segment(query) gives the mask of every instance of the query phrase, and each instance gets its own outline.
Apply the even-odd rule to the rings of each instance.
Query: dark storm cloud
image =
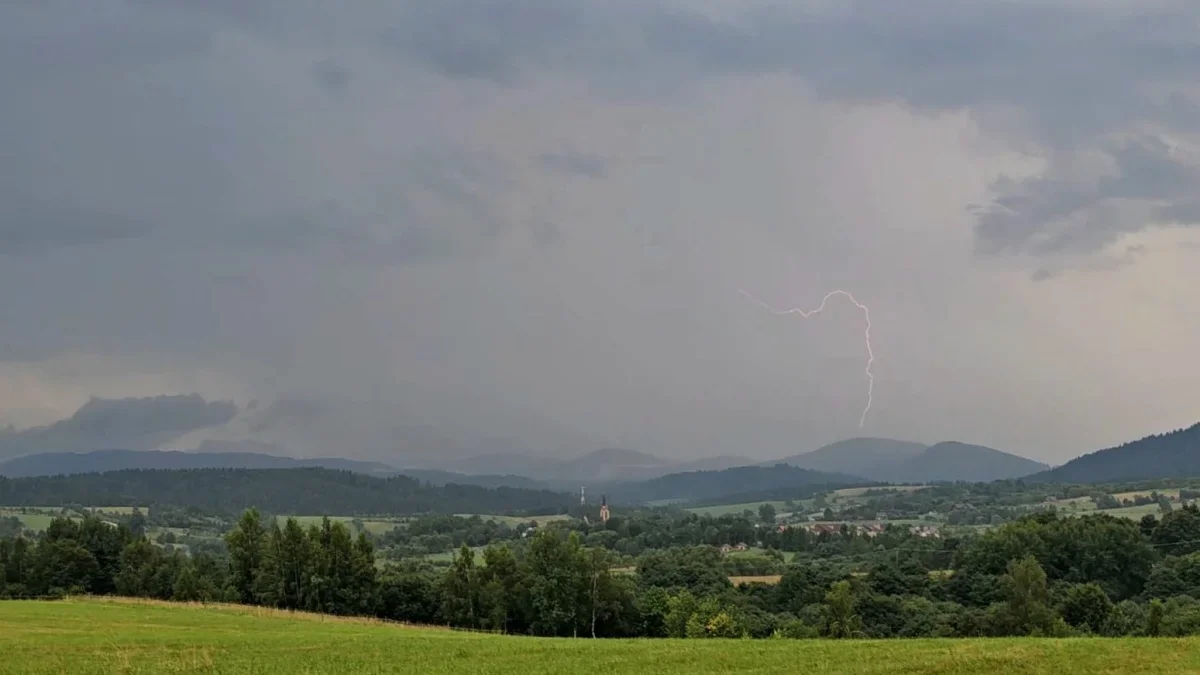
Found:
[[[310,247],[318,253],[387,264],[439,259],[477,249],[506,226],[492,213],[491,198],[501,189],[507,168],[482,152],[433,141],[376,153],[373,172],[360,179],[358,195],[319,183],[343,166],[315,164],[303,146],[349,130],[332,127],[346,118],[331,110],[320,120],[312,113],[319,101],[296,88],[307,80],[314,93],[348,95],[354,72],[330,48],[370,42],[375,24],[335,43],[322,35],[331,15],[314,5],[249,1],[241,3],[142,0],[106,3],[81,12],[59,3],[0,6],[0,111],[5,122],[0,131],[0,175],[4,184],[0,210],[0,253],[12,255],[121,240],[154,238],[164,250],[250,249],[288,252]],[[294,195],[269,194],[258,186],[265,178],[292,191],[281,175],[316,183]],[[288,56],[293,72],[280,71],[271,48],[296,49]],[[275,92],[291,91],[292,101]]]
[[[568,2],[546,0],[361,3],[336,12],[324,4],[254,0],[218,3],[140,0],[71,18],[55,8],[9,7],[2,49],[8,69],[23,63],[26,83],[53,71],[63,77],[107,64],[127,70],[210,53],[214,37],[235,29],[279,45],[325,53],[307,66],[315,87],[343,94],[354,77],[354,67],[335,58],[339,49],[377,45],[398,64],[422,65],[448,77],[493,81],[514,87],[541,72],[566,71],[616,95],[665,94],[704,76],[785,72],[798,76],[822,94],[839,99],[899,101],[923,109],[1016,109],[1033,138],[1056,157],[1103,144],[1100,137],[1135,122],[1151,121],[1168,127],[1194,129],[1200,120],[1200,105],[1184,91],[1200,68],[1200,40],[1189,27],[1200,17],[1200,8],[1189,2],[1156,3],[1134,13],[1129,3],[991,2],[858,0],[819,8],[757,2],[731,4],[726,12],[705,14],[689,4]],[[1159,199],[1152,213],[1177,214],[1181,193],[1196,183],[1149,186],[1158,171],[1173,172],[1173,180],[1193,180],[1195,175],[1154,147],[1114,150],[1122,178],[1090,185],[1076,176],[1058,173],[1027,181],[1004,180],[995,184],[996,201],[980,210],[976,228],[980,251],[1011,251],[1047,255],[1063,250],[1094,248],[1146,225],[1141,215],[1112,212],[1105,199]],[[448,183],[443,167],[433,166],[423,186],[477,214],[488,209],[477,193]],[[544,165],[595,177],[605,169],[595,158],[564,154],[543,157]],[[423,250],[436,237],[418,223],[402,228],[405,251]],[[1073,214],[1085,222],[1068,232],[1054,232],[1056,219]]]
[[[925,110],[1010,108],[1018,110],[1035,139],[1056,154],[1099,145],[1101,136],[1135,122],[1149,121],[1190,132],[1200,121],[1200,106],[1182,93],[1200,70],[1200,39],[1192,28],[1200,18],[1200,5],[1180,2],[1150,4],[1133,14],[1129,3],[993,2],[859,0],[817,10],[749,3],[719,18],[661,5],[526,2],[432,3],[423,11],[405,14],[405,50],[447,75],[515,82],[524,70],[554,64],[610,83],[619,70],[633,90],[649,79],[669,91],[681,80],[712,75],[778,72],[798,75],[821,93],[838,99],[899,101]],[[996,183],[996,202],[981,211],[976,228],[980,251],[1012,251],[1046,255],[1073,249],[1093,250],[1147,224],[1144,212],[1116,213],[1104,202],[1114,199],[1166,199],[1153,212],[1172,215],[1187,207],[1177,201],[1200,186],[1192,169],[1148,142],[1117,147],[1112,158],[1121,166],[1121,178],[1081,186],[1071,175]],[[1075,213],[1084,221],[1069,232],[1053,233],[1054,220]],[[633,37],[603,41],[601,35]]]

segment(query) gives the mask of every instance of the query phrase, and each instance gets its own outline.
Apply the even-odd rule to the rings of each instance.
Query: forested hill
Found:
[[[1028,477],[1027,481],[1047,482],[1092,483],[1179,477],[1200,477],[1200,423],[1187,428],[1163,434],[1152,435],[1136,441],[1084,455],[1053,469]]]
[[[715,471],[695,471],[671,474],[639,483],[623,484],[612,489],[612,495],[624,502],[643,502],[659,500],[703,500],[739,494],[770,492],[780,490],[794,490],[798,494],[870,483],[863,478],[842,474],[828,473],[779,464],[774,466],[744,466]]]
[[[545,514],[564,512],[571,505],[572,495],[543,490],[500,487],[492,489],[466,485],[435,486],[404,476],[381,478],[348,472],[317,468],[291,469],[233,469],[123,470],[114,472],[7,479],[0,476],[0,504],[8,506],[55,506],[65,504],[102,505],[139,505],[164,504],[182,507],[194,506],[209,512],[236,513],[253,506],[272,513],[314,515],[345,515],[438,513],[442,514],[465,513],[503,514],[511,512]]]

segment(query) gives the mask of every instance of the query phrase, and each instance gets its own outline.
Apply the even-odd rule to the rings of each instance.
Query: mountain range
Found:
[[[875,482],[984,481],[1021,476],[1047,469],[1045,465],[989,448],[949,442],[929,446],[887,439],[863,438],[839,442],[808,453],[758,465],[739,457],[720,457],[676,463],[643,452],[626,449],[600,449],[575,458],[556,460],[517,454],[493,455],[451,464],[451,468],[395,467],[384,463],[335,458],[295,458],[286,456],[282,447],[264,443],[207,441],[193,452],[114,449],[79,452],[36,453],[0,462],[0,475],[20,477],[101,472],[131,469],[263,469],[317,467],[380,476],[405,475],[436,485],[451,484],[574,491],[582,484],[592,491],[644,496],[649,500],[712,498],[715,491],[751,492],[814,484],[845,485]]]
[[[855,475],[874,481],[898,483],[913,483],[947,481],[985,482],[1022,477],[1049,469],[1048,465],[988,447],[955,442],[943,442],[928,446],[912,442],[881,438],[854,438],[834,443],[807,453],[792,456],[776,461],[797,467],[830,473]]]
[[[782,483],[973,481],[1024,478],[1033,481],[1089,483],[1200,475],[1200,425],[1153,436],[1081,456],[1057,468],[1016,455],[987,447],[956,442],[925,444],[885,438],[851,438],[807,452],[759,464],[745,457],[731,455],[684,461],[667,459],[629,448],[605,448],[562,460],[514,450],[502,443],[493,444],[494,453],[467,452],[472,446],[452,443],[423,426],[401,426],[371,438],[371,455],[394,458],[379,462],[332,457],[295,458],[290,441],[263,442],[244,437],[265,431],[293,429],[293,421],[303,419],[316,428],[338,418],[326,404],[283,399],[263,408],[252,403],[243,409],[229,402],[210,402],[197,395],[125,399],[91,399],[72,416],[49,425],[23,430],[0,430],[0,474],[11,477],[112,471],[125,469],[278,468],[318,467],[378,476],[405,474],[428,483],[573,491],[583,484],[592,493],[644,482],[638,494],[660,493],[652,499],[692,498],[724,481],[728,489],[749,492],[774,489]],[[776,479],[768,475],[782,464],[814,473]],[[191,451],[168,451],[161,448],[191,442]],[[339,447],[320,438],[306,448]],[[208,438],[218,430],[230,432],[230,438]],[[394,442],[402,444],[396,454],[385,452]],[[678,497],[661,494],[679,491]]]

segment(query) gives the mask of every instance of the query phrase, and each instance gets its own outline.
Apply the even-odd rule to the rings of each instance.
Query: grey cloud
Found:
[[[1084,253],[1098,250],[1113,242],[1122,234],[1135,231],[1156,223],[1194,223],[1194,191],[1200,187],[1200,165],[1181,157],[1166,142],[1154,137],[1142,137],[1121,144],[1108,151],[1118,174],[1089,182],[1050,177],[1039,177],[1021,181],[1004,180],[995,186],[1000,194],[991,205],[980,210],[977,223],[978,245],[986,252],[1030,252],[1035,254]]]
[[[152,231],[152,225],[113,214],[54,204],[20,195],[8,195],[0,200],[0,255],[9,255],[42,252],[58,247],[95,244],[144,236]]]
[[[1060,277],[1066,272],[1111,272],[1135,264],[1137,260],[1148,252],[1148,248],[1143,245],[1129,245],[1118,255],[1110,255],[1092,258],[1082,263],[1077,263],[1068,268],[1064,266],[1056,266],[1048,264],[1037,268],[1031,276],[1031,280],[1037,282],[1050,280]]]
[[[343,93],[351,82],[351,74],[349,70],[340,64],[330,60],[323,60],[314,64],[312,68],[312,75],[315,81],[331,93]]]
[[[233,419],[238,411],[237,405],[227,402],[209,402],[197,395],[186,395],[112,400],[94,397],[71,417],[48,426],[29,429],[19,432],[0,435],[0,459],[41,452],[68,452],[101,449],[124,449],[137,450],[152,449],[192,431],[224,425]]]
[[[534,222],[532,231],[535,243],[544,248],[552,247],[563,242],[564,236],[560,227],[552,222],[543,220]]]
[[[1160,2],[1133,10],[1130,3],[1007,2],[964,3],[953,0],[861,0],[816,8],[747,0],[721,15],[706,14],[697,6],[649,2],[559,2],[550,0],[363,3],[336,13],[325,7],[268,0],[214,3],[142,2],[157,22],[180,30],[179,10],[211,20],[181,43],[207,46],[220,20],[273,42],[334,54],[342,44],[366,41],[381,44],[397,61],[421,65],[446,76],[518,86],[542,72],[570,72],[614,96],[663,96],[713,74],[793,73],[825,96],[861,101],[894,100],[927,110],[1016,108],[1035,139],[1053,155],[1102,145],[1104,135],[1146,119],[1174,128],[1195,129],[1200,106],[1186,91],[1200,65],[1200,41],[1186,28],[1200,18],[1200,9],[1192,2]],[[996,183],[996,201],[977,212],[978,251],[1052,254],[1082,246],[1095,247],[1145,225],[1141,212],[1117,213],[1104,200],[1146,196],[1147,186],[1134,186],[1162,153],[1150,148],[1144,156],[1116,156],[1127,173],[1118,181],[1083,186],[1070,174]],[[329,92],[345,92],[354,69],[327,55],[310,68],[315,83]],[[566,154],[542,159],[545,165],[594,177],[604,170],[591,159]],[[402,230],[407,249],[429,246],[436,237],[416,226]],[[443,195],[480,215],[479,196],[451,186]],[[133,42],[118,60],[126,63],[135,53],[154,54],[170,43]],[[1053,220],[1074,213],[1088,222],[1067,234],[1055,233]],[[424,187],[437,191],[441,177],[430,177]],[[1171,204],[1160,204],[1155,212],[1171,215]],[[1178,185],[1159,185],[1156,190],[1178,192]]]
[[[436,3],[411,2],[402,4],[402,14],[385,33],[385,41],[398,51],[422,62],[449,76],[512,82],[530,66],[543,65],[562,54],[563,47],[583,37],[594,27],[586,21],[586,3],[565,3],[552,0],[481,0],[450,0]]]
[[[349,116],[330,109],[319,116],[320,94],[350,95],[354,74],[323,30],[331,17],[314,6],[271,2],[204,3],[143,1],[111,3],[83,14],[52,3],[0,8],[0,85],[3,91],[0,172],[5,185],[0,206],[0,253],[13,254],[122,240],[154,238],[161,250],[196,251],[252,249],[289,253],[304,249],[368,263],[391,264],[441,259],[486,248],[489,240],[512,225],[499,219],[490,205],[506,188],[508,167],[475,149],[458,148],[444,139],[356,153],[337,167],[303,148],[331,137],[354,139],[354,128],[338,128]],[[357,177],[352,190],[327,184],[333,171],[358,170],[356,164],[375,168]],[[367,21],[358,31],[379,29]],[[271,92],[290,90],[291,100]]]
[[[343,259],[349,262],[387,265],[444,260],[466,252],[446,229],[422,220],[402,203],[377,215],[335,202],[325,203],[231,226],[210,245],[268,254],[290,252]]]
[[[1051,279],[1057,276],[1057,271],[1044,266],[1038,268],[1031,276],[1032,281],[1043,281]]]
[[[551,63],[606,83],[622,68],[630,91],[664,93],[693,77],[718,74],[778,72],[796,74],[825,95],[843,99],[895,100],[929,110],[1006,107],[1019,109],[1037,140],[1055,153],[1096,146],[1103,135],[1141,119],[1193,131],[1200,116],[1196,101],[1184,95],[1200,65],[1200,42],[1190,28],[1200,19],[1200,7],[1186,2],[1164,2],[1131,11],[1133,5],[1005,2],[964,3],[953,0],[860,0],[815,10],[750,2],[722,19],[654,4],[614,4],[602,10],[590,3],[554,4],[523,2],[510,7],[492,3],[457,3],[410,16],[409,30],[429,39],[407,42],[412,52],[449,76],[488,77],[511,84],[524,69]],[[1146,198],[1152,189],[1179,198],[1179,183],[1147,185],[1157,170],[1174,180],[1191,180],[1156,149],[1133,146],[1116,152],[1125,172],[1121,179],[1088,187],[1072,185],[1070,175],[1032,183],[997,183],[998,199],[981,213],[976,229],[982,251],[1023,251],[1047,255],[1082,245],[1094,249],[1116,236],[1145,226],[1140,214],[1115,214],[1102,203],[1107,199]],[[1047,231],[1048,220],[1082,210],[1091,211],[1080,231],[1060,236]],[[598,35],[634,37],[603,42]],[[640,64],[629,72],[630,59]]]
[[[1190,225],[1200,224],[1200,200],[1192,200],[1188,201],[1181,201],[1154,209],[1153,217],[1157,221],[1173,224]]]
[[[608,162],[603,158],[595,155],[573,151],[553,153],[544,153],[539,158],[540,163],[546,168],[591,178],[602,178],[608,170]]]

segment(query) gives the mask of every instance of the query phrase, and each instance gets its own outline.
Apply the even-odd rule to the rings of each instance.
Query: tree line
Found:
[[[1135,522],[1101,514],[1069,519],[1042,512],[976,535],[937,544],[950,553],[948,569],[932,569],[919,550],[881,548],[869,565],[799,556],[786,566],[778,583],[733,585],[724,570],[726,558],[713,545],[677,546],[643,552],[632,568],[620,567],[612,550],[587,544],[582,533],[539,527],[518,546],[498,541],[479,551],[464,545],[447,568],[413,560],[380,565],[371,538],[330,520],[304,528],[294,520],[266,519],[249,509],[226,535],[226,555],[169,553],[125,525],[114,525],[90,516],[78,521],[56,518],[41,536],[0,538],[1,594],[9,597],[54,596],[72,593],[112,594],[190,601],[222,601],[514,633],[554,636],[815,638],[1040,635],[1200,635],[1200,509],[1187,505],[1162,517]],[[848,531],[837,537],[866,540]]]
[[[570,495],[546,490],[449,484],[437,486],[405,476],[382,478],[351,472],[318,468],[291,469],[227,469],[127,470],[98,473],[20,478],[0,478],[0,503],[9,506],[35,506],[81,504],[116,506],[143,506],[166,504],[181,508],[194,507],[207,512],[236,515],[252,506],[274,513],[334,513],[350,515],[438,513],[525,513],[541,515],[564,513],[573,501]]]

